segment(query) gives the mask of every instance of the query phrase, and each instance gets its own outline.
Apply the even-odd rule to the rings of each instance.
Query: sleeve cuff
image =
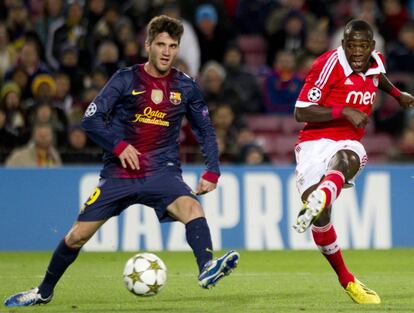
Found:
[[[395,98],[398,98],[401,94],[401,92],[397,87],[393,86],[390,91],[389,94]]]
[[[207,171],[203,173],[202,177],[203,179],[215,184],[217,184],[218,180],[220,175],[217,174],[213,172],[211,172]]]
[[[122,140],[114,147],[113,152],[115,154],[118,156],[123,152],[128,145],[128,143]]]

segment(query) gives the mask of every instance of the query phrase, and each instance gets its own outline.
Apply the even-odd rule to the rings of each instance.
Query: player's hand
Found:
[[[405,109],[409,108],[414,107],[414,97],[410,94],[406,92],[401,92],[400,96],[397,99],[400,105]]]
[[[140,168],[139,163],[139,156],[142,154],[137,150],[133,147],[133,146],[129,144],[122,152],[119,156],[119,158],[121,162],[123,168],[129,168],[133,170],[137,170]]]
[[[355,127],[360,128],[365,128],[369,122],[369,118],[367,114],[361,111],[348,106],[345,106],[342,112],[343,116],[347,118]]]
[[[195,194],[198,195],[202,195],[214,190],[215,189],[216,189],[217,184],[210,182],[202,178],[200,178],[199,182],[195,190]]]

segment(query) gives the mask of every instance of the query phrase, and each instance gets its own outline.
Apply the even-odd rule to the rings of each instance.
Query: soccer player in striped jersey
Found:
[[[90,137],[104,149],[104,164],[98,186],[83,206],[74,225],[55,250],[44,278],[40,285],[36,288],[13,295],[4,301],[8,307],[44,304],[51,301],[55,286],[67,268],[75,261],[81,248],[110,217],[118,215],[130,205],[138,203],[153,207],[160,222],[179,221],[185,224],[186,238],[194,253],[199,269],[198,282],[201,288],[211,288],[222,278],[231,273],[238,263],[239,255],[236,251],[230,251],[218,258],[213,259],[211,236],[204,212],[196,196],[213,191],[216,187],[220,175],[218,150],[214,129],[210,120],[207,106],[195,81],[185,74],[171,67],[178,53],[183,27],[180,21],[166,16],[158,16],[151,20],[147,29],[146,50],[148,54],[148,62],[117,71],[103,88],[86,110],[82,124]],[[179,156],[179,137],[181,122],[184,116],[188,119],[201,146],[206,165],[206,170],[200,179],[194,193],[185,183],[182,178]]]
[[[366,164],[368,158],[364,148],[360,141],[364,134],[373,106],[378,88],[392,95],[403,108],[413,107],[414,103],[413,96],[396,88],[387,78],[385,74],[384,57],[376,50],[371,26],[363,20],[352,20],[346,25],[341,46],[320,56],[314,63],[306,79],[295,106],[295,116],[297,121],[306,123],[300,134],[295,150],[297,164],[296,171],[297,188],[304,204],[293,227],[300,233],[311,227],[314,242],[336,272],[340,283],[351,299],[360,304],[376,304],[381,302],[377,293],[364,285],[347,269],[337,242],[337,238],[334,227],[331,223],[331,213],[332,205],[344,188],[353,186],[353,181]]]

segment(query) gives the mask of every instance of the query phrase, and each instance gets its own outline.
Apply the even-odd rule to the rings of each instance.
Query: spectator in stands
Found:
[[[53,132],[52,127],[48,124],[35,124],[32,130],[32,137],[28,144],[21,148],[16,148],[6,160],[5,165],[7,167],[54,167],[62,165],[60,156],[53,144]]]
[[[255,143],[256,136],[255,136],[254,132],[247,127],[240,127],[240,129],[238,131],[237,140],[236,140],[238,147],[241,147],[245,145]]]
[[[6,77],[10,77],[9,80],[15,82],[19,86],[21,93],[21,98],[24,99],[28,98],[28,93],[30,92],[30,88],[28,87],[29,77],[25,70],[22,66],[15,66],[13,69],[8,72],[7,73]]]
[[[315,57],[308,55],[301,59],[299,64],[298,65],[297,71],[300,78],[304,81],[311,68],[313,64],[316,59]]]
[[[123,19],[115,25],[115,39],[114,41],[117,45],[120,50],[127,40],[133,39],[137,40],[136,36],[136,32],[134,28],[133,23],[128,19]]]
[[[210,104],[217,105],[223,98],[223,86],[226,76],[226,72],[223,66],[219,63],[215,61],[209,61],[204,65],[200,74],[200,85],[204,95],[204,97],[209,106],[210,111],[215,109]]]
[[[295,105],[296,100],[303,84],[303,81],[296,70],[296,61],[294,55],[287,51],[281,51],[276,54],[273,65],[273,69],[270,75],[264,80],[264,103],[266,112],[287,115],[292,115]]]
[[[44,46],[47,44],[48,39],[48,35],[52,24],[60,18],[64,14],[63,9],[64,9],[62,0],[44,0],[42,6],[42,10],[41,15],[35,24],[35,29],[38,36]]]
[[[91,72],[90,77],[90,82],[89,87],[95,88],[99,90],[104,86],[107,81],[108,81],[109,77],[107,73],[104,68],[97,67]]]
[[[391,45],[389,49],[388,56],[389,71],[414,73],[414,23],[411,22],[403,26],[401,30],[398,35],[398,40]]]
[[[8,7],[9,10],[6,23],[10,41],[16,50],[20,50],[24,44],[26,35],[33,28],[29,17],[28,10],[22,0],[14,0]]]
[[[7,81],[2,87],[0,91],[0,102],[6,116],[5,127],[11,132],[18,138],[17,144],[21,144],[27,140],[27,136],[28,128],[26,118],[26,111],[23,109],[21,101],[21,92],[19,87],[16,82],[11,81]]]
[[[137,40],[135,33],[136,33],[132,22],[128,19],[122,19],[120,22],[115,25],[115,42],[120,50],[125,43],[125,42],[131,39],[133,40]]]
[[[390,161],[397,162],[414,162],[414,112],[411,108],[411,110],[407,111],[407,117],[405,122],[406,126],[403,128],[401,136],[398,138],[396,146],[389,152]]]
[[[244,145],[240,149],[240,163],[247,165],[253,165],[268,164],[270,161],[268,157],[264,152],[262,148],[257,144],[253,143],[252,143]]]
[[[298,63],[302,63],[306,58],[311,57],[316,58],[328,50],[329,46],[329,39],[327,31],[325,28],[320,28],[309,31],[306,39],[304,48],[298,52],[297,59]],[[338,47],[341,44],[339,43]]]
[[[308,10],[309,4],[304,2],[309,2],[311,1],[301,0],[287,0],[283,1],[278,1],[281,5],[273,7],[269,10],[267,18],[265,22],[266,30],[266,34],[270,35],[274,34],[283,28],[285,24],[287,18],[290,14],[294,13],[300,15],[305,21],[308,26],[314,27],[316,23],[316,19],[313,12]],[[318,11],[323,11],[324,8],[318,7]],[[311,2],[316,2],[315,0]]]
[[[260,35],[265,33],[265,26],[269,13],[280,8],[279,1],[262,1],[240,0],[237,9],[235,18],[237,30],[239,34],[255,34]]]
[[[87,2],[87,8],[85,13],[86,17],[87,22],[88,20],[87,27],[87,31],[88,35],[92,36],[94,30],[97,23],[101,20],[105,13],[107,5],[106,0],[91,0]]]
[[[53,106],[58,108],[62,110],[67,114],[69,114],[73,104],[73,97],[70,92],[71,86],[70,77],[66,73],[62,72],[57,72],[54,76],[56,83],[56,92],[55,96],[53,100]]]
[[[126,16],[120,14],[119,5],[114,2],[108,2],[107,7],[102,17],[95,26],[90,38],[93,41],[92,46],[94,50],[92,52],[104,41],[110,41],[117,42],[117,27],[124,25],[129,25],[132,29],[132,23],[130,19]],[[121,45],[118,47],[121,48]]]
[[[122,61],[125,65],[126,66],[131,66],[135,64],[139,64],[143,63],[147,60],[146,59],[142,54],[141,47],[137,39],[133,38],[132,38],[125,41],[122,48]]]
[[[414,162],[414,130],[408,128],[403,130],[403,132],[401,136],[398,140],[397,144],[394,148],[389,151],[389,161],[401,163],[402,162]]]
[[[86,75],[85,71],[80,64],[79,60],[80,54],[79,56],[79,51],[76,46],[69,44],[62,46],[61,50],[59,70],[60,71],[68,75],[70,79],[71,90],[70,91],[71,94],[76,97],[82,93],[84,86],[84,80]]]
[[[27,99],[24,103],[24,107],[28,109],[37,104],[44,101],[51,102],[55,96],[56,92],[56,83],[52,75],[46,74],[40,74],[34,77],[31,88],[32,97]]]
[[[305,17],[301,12],[295,10],[291,10],[283,17],[283,21],[281,27],[274,32],[269,32],[267,35],[268,43],[267,64],[272,67],[273,60],[275,55],[278,51],[285,50],[295,54],[299,53],[304,46],[306,39],[306,29],[311,25],[307,25]]]
[[[190,22],[185,19],[181,16],[181,11],[178,3],[173,2],[165,5],[162,10],[162,14],[178,19],[182,22],[184,28],[184,32],[180,42],[180,51],[177,57],[185,61],[188,66],[189,70],[187,74],[193,77],[197,77],[199,72],[200,66],[200,48],[196,33],[194,28]]]
[[[59,64],[61,59],[62,47],[69,46],[76,46],[79,54],[82,68],[86,69],[90,69],[90,61],[91,59],[87,48],[86,35],[87,28],[86,27],[87,22],[83,16],[84,12],[84,1],[80,0],[72,0],[68,1],[66,13],[64,17],[60,18],[51,25],[46,48],[46,55],[48,63],[55,70],[59,69]]]
[[[97,57],[95,65],[95,68],[98,67],[102,69],[110,76],[111,76],[118,70],[120,66],[119,61],[119,52],[118,48],[114,42],[110,41],[103,41],[99,46],[97,52]]]
[[[39,74],[50,73],[48,66],[40,60],[40,48],[37,42],[33,40],[26,40],[19,54],[16,66],[6,73],[6,79],[10,79],[13,73],[16,69],[18,67],[24,70],[28,78],[27,83],[23,92],[24,95],[31,96],[31,88],[32,82],[35,76]]]
[[[14,47],[10,44],[9,39],[9,38],[5,24],[1,23],[0,24],[0,84],[3,80],[6,72],[14,66],[16,62],[17,57],[17,53]]]
[[[7,118],[5,109],[0,106],[0,163],[4,162],[5,158],[12,150],[15,146],[19,139],[15,133],[7,126]]]
[[[381,26],[380,30],[386,41],[390,41],[398,37],[398,33],[400,32],[404,25],[408,23],[410,19],[407,7],[402,4],[400,0],[382,0],[381,3],[383,11],[383,18],[379,25]]]
[[[226,78],[223,84],[223,97],[222,101],[224,101],[231,104],[233,111],[238,115],[245,113],[258,113],[263,111],[263,105],[262,103],[263,99],[262,94],[255,77],[253,74],[244,69],[242,61],[243,57],[241,51],[237,45],[229,45],[225,52],[223,62],[226,72]]]
[[[234,161],[238,150],[237,141],[237,137],[238,129],[236,125],[236,120],[235,115],[230,105],[226,104],[219,104],[212,113],[212,122],[214,126],[218,140],[219,146],[219,151],[221,146],[221,157],[227,161]]]
[[[57,108],[52,106],[49,102],[45,101],[41,101],[36,104],[29,112],[29,119],[30,125],[43,124],[47,124],[51,127],[53,132],[56,137],[55,143],[59,146],[63,146],[66,140],[67,118],[64,112]]]
[[[82,107],[85,109],[93,100],[98,94],[100,90],[93,86],[84,89],[82,95],[81,101],[82,103]]]
[[[32,90],[32,93],[35,100],[49,101],[53,99],[55,97],[56,93],[56,87],[57,89],[56,82],[54,78],[54,77],[48,74],[38,74],[34,79],[31,86]]]
[[[203,4],[198,6],[195,13],[196,31],[200,47],[201,57],[201,67],[208,61],[213,60],[220,62],[223,60],[225,45],[231,38],[230,34],[224,29],[220,23],[216,9],[212,4]]]
[[[96,163],[100,163],[102,158],[102,150],[95,145],[89,145],[87,136],[85,132],[80,125],[74,125],[69,128],[67,136],[67,143],[60,151],[61,158],[64,164],[77,164]]]

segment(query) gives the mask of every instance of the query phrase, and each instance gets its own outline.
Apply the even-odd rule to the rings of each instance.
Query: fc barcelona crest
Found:
[[[170,94],[169,99],[171,103],[175,105],[179,105],[181,102],[181,93],[179,92],[175,92],[171,91]]]
[[[151,100],[156,104],[158,104],[162,102],[163,98],[163,94],[162,90],[158,89],[153,89],[151,92]]]

